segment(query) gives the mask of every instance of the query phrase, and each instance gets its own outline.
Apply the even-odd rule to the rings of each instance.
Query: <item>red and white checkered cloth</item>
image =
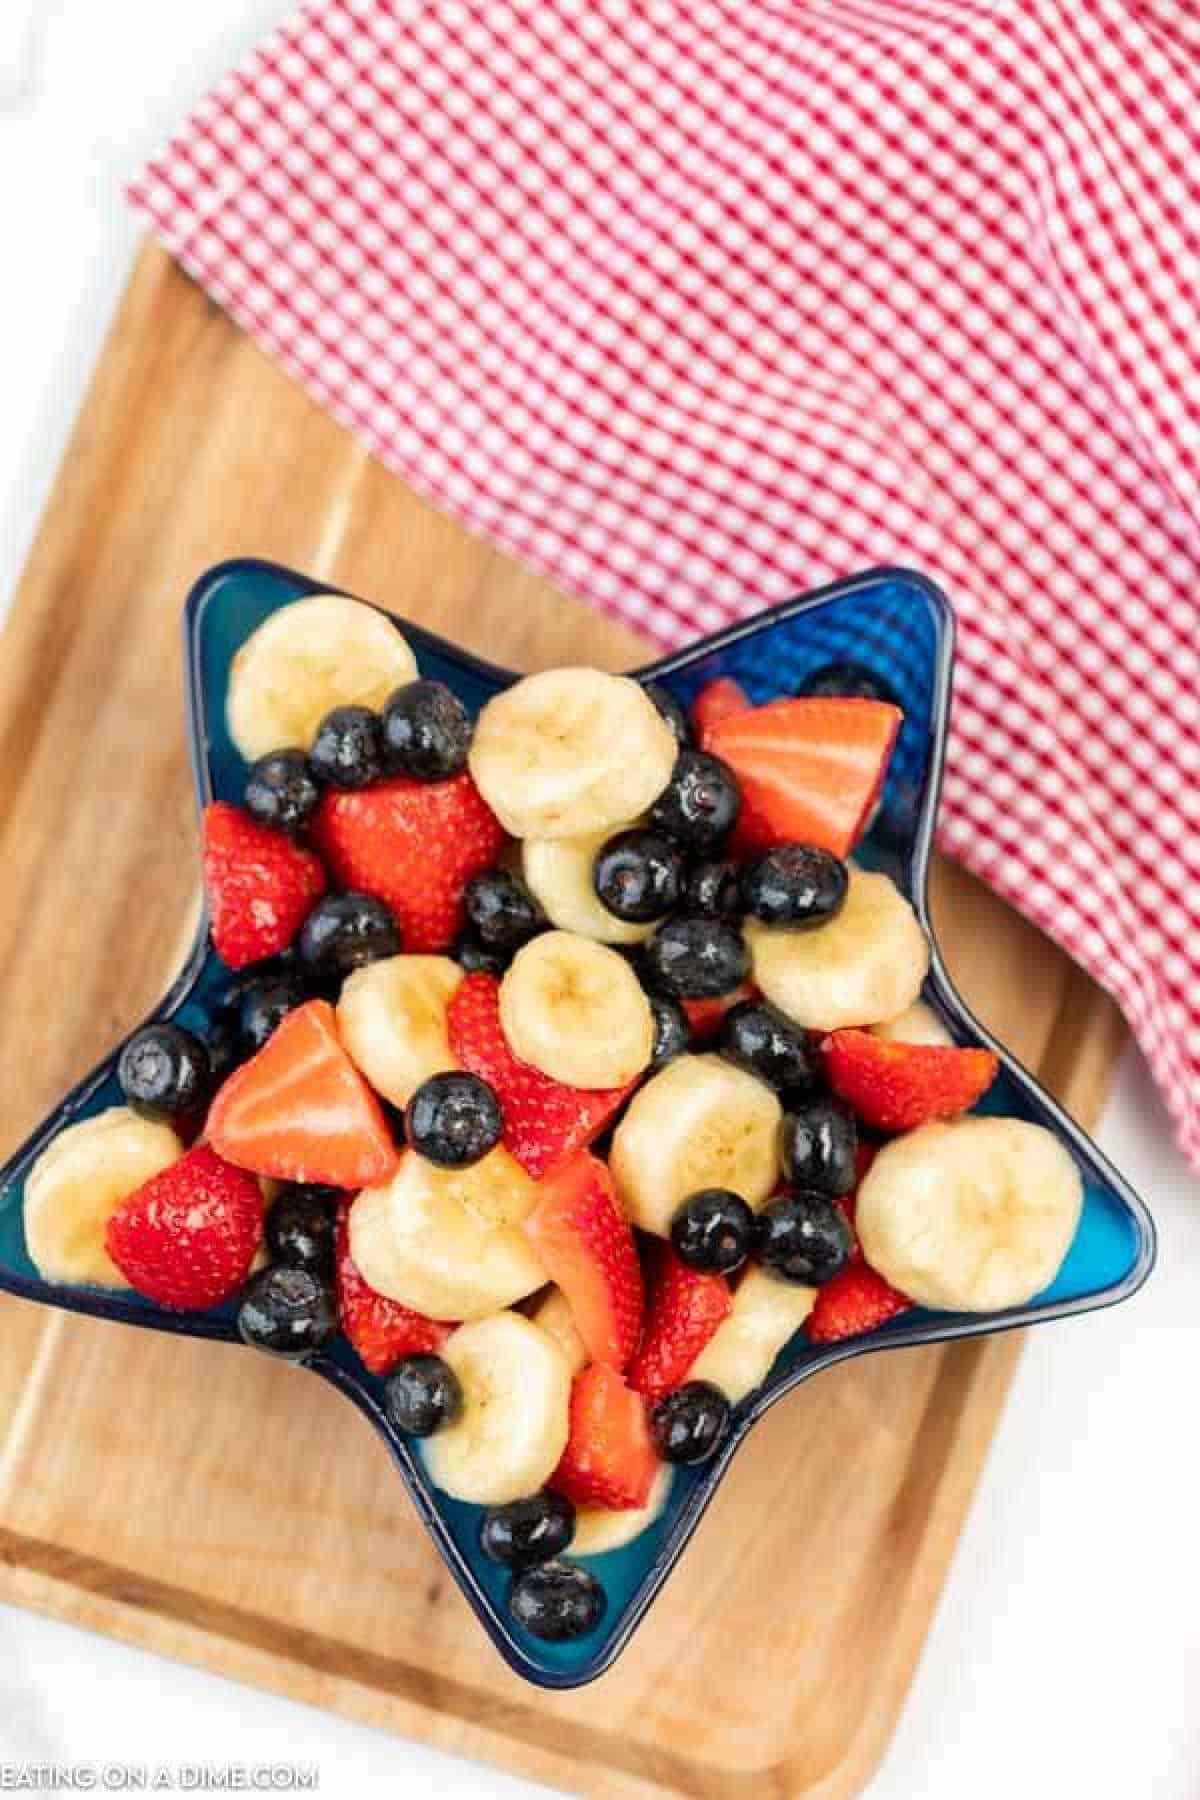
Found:
[[[132,189],[135,201],[188,270],[321,401],[415,487],[517,555],[670,646],[834,576],[887,560],[921,565],[947,587],[962,620],[953,732],[941,843],[1063,944],[1118,998],[1155,1070],[1191,1157],[1200,1161],[1200,21],[1192,0],[318,0],[303,9],[213,93]]]

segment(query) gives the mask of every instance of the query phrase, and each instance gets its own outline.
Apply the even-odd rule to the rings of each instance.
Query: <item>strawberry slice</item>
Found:
[[[692,704],[691,718],[697,741],[702,748],[709,749],[708,734],[721,720],[749,710],[751,702],[737,681],[729,677],[718,677],[700,690]]]
[[[808,1337],[813,1343],[830,1343],[871,1330],[909,1308],[910,1302],[863,1261],[860,1255],[830,1281],[819,1288],[813,1308],[806,1322]]]
[[[863,1122],[877,1130],[896,1132],[909,1130],[929,1121],[955,1117],[970,1108],[984,1094],[996,1075],[999,1060],[992,1052],[982,1049],[907,1044],[879,1038],[864,1030],[846,1029],[833,1032],[823,1043],[825,1070],[834,1092],[847,1102]]]
[[[758,990],[749,983],[743,983],[730,992],[721,996],[693,999],[683,999],[680,1003],[686,1016],[693,1039],[699,1042],[705,1042],[716,1036],[727,1012],[742,1002],[756,997]]]
[[[504,1035],[499,1018],[499,981],[483,972],[464,978],[451,998],[447,1015],[450,1046],[460,1065],[488,1082],[498,1097],[504,1118],[503,1145],[536,1180],[560,1167],[595,1138],[622,1105],[635,1083],[614,1089],[580,1089],[558,1082],[514,1056]]]
[[[705,746],[732,766],[742,786],[743,804],[736,835],[738,852],[746,856],[788,841],[816,845],[845,858],[859,839],[880,792],[903,713],[890,703],[853,698],[814,697],[781,700],[721,719],[706,733]]]
[[[109,1256],[136,1291],[170,1308],[202,1311],[230,1297],[244,1281],[263,1235],[264,1202],[257,1180],[204,1145],[192,1150],[126,1198],[107,1221],[105,1241]]]
[[[507,839],[502,827],[479,793],[468,771],[437,784],[397,777],[358,791],[328,791],[323,798],[313,824],[313,838],[338,885],[374,895],[387,903],[400,925],[406,952],[441,952],[453,942],[465,923],[463,892],[469,880],[493,864]]]
[[[385,1376],[403,1356],[437,1352],[455,1327],[432,1320],[375,1291],[365,1280],[349,1252],[348,1202],[339,1206],[335,1237],[335,1277],[340,1327],[369,1372]]]
[[[595,1363],[584,1370],[573,1383],[570,1400],[568,1444],[548,1485],[580,1507],[592,1505],[616,1509],[645,1506],[658,1466],[641,1396],[631,1390],[616,1369]]]
[[[583,1151],[541,1183],[541,1197],[523,1227],[548,1275],[565,1294],[577,1330],[592,1361],[623,1370],[636,1350],[642,1322],[643,1282],[632,1230],[620,1207],[607,1164]]]
[[[733,1303],[729,1284],[722,1275],[697,1272],[687,1267],[668,1243],[657,1245],[643,1340],[628,1372],[629,1384],[653,1404],[680,1386],[698,1356],[730,1311]]]
[[[397,1172],[398,1156],[378,1101],[341,1046],[336,1033],[333,1009],[326,1001],[313,1000],[287,1014],[263,1047],[224,1082],[213,1103],[207,1119],[207,1134],[220,1153],[243,1168],[284,1180],[354,1189],[381,1184]]]
[[[203,821],[203,869],[213,943],[221,959],[234,970],[280,952],[290,945],[312,906],[325,890],[325,874],[319,858],[281,833],[265,827],[243,809],[222,801],[206,806]]]

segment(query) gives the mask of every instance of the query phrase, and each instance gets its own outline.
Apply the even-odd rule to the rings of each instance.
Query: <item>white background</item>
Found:
[[[1005,1800],[1073,1793],[1109,1800],[1196,1800],[1200,1793],[1200,1266],[1200,1184],[1171,1149],[1164,1116],[1136,1058],[1127,1059],[1101,1140],[1150,1202],[1160,1225],[1160,1266],[1149,1288],[1125,1310],[1047,1328],[1031,1338],[904,1717],[870,1796],[876,1800]],[[5,276],[0,292],[0,605],[6,607],[138,237],[120,188],[196,97],[280,17],[280,0],[0,0],[0,208]],[[539,1789],[10,1609],[0,1608],[0,1760],[313,1761],[323,1768],[322,1792],[371,1800],[438,1789],[447,1796],[532,1794]]]

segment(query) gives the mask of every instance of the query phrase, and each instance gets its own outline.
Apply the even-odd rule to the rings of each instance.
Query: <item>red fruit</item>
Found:
[[[368,1284],[350,1255],[348,1226],[349,1202],[339,1208],[335,1239],[335,1273],[340,1327],[370,1373],[387,1375],[401,1357],[438,1351],[454,1327],[430,1319],[377,1292]]]
[[[570,1307],[573,1321],[593,1362],[624,1369],[637,1346],[642,1322],[643,1282],[632,1230],[620,1207],[607,1164],[583,1151],[543,1181],[539,1200],[523,1227],[550,1279],[562,1289]]]
[[[601,1506],[619,1510],[645,1506],[658,1465],[647,1422],[644,1402],[612,1367],[596,1363],[583,1370],[572,1385],[568,1444],[548,1485],[579,1506]]]
[[[748,983],[743,983],[729,993],[721,996],[695,999],[683,999],[680,1003],[686,1016],[693,1039],[703,1043],[716,1035],[727,1012],[733,1007],[756,996],[758,990]]]
[[[686,1266],[668,1243],[658,1245],[651,1282],[645,1329],[640,1347],[628,1371],[629,1384],[653,1404],[683,1383],[692,1365],[733,1306],[729,1284],[722,1275],[697,1272]]]
[[[220,801],[205,807],[203,826],[203,865],[212,939],[219,956],[230,968],[240,968],[286,949],[327,884],[319,857],[280,833],[267,828],[239,807]]]
[[[911,1045],[879,1038],[865,1030],[849,1029],[833,1032],[822,1044],[826,1072],[834,1092],[847,1102],[862,1121],[876,1130],[903,1132],[932,1120],[951,1118],[969,1109],[985,1092],[997,1073],[998,1059],[991,1051],[943,1046]]]
[[[815,1304],[806,1322],[809,1339],[815,1343],[828,1343],[869,1331],[907,1309],[911,1303],[863,1261],[860,1255],[830,1281],[818,1289]]]
[[[138,1292],[169,1308],[200,1311],[218,1304],[237,1290],[245,1279],[262,1238],[264,1202],[257,1180],[204,1145],[192,1150],[125,1199],[108,1220],[105,1241],[111,1259]]]
[[[850,1228],[853,1240],[851,1252],[851,1261],[862,1262],[862,1251],[857,1237],[856,1220],[856,1210],[858,1190],[878,1151],[874,1145],[858,1142],[855,1152],[856,1172],[854,1189],[849,1194],[837,1198],[834,1203],[843,1214]]]
[[[532,1177],[539,1179],[560,1167],[595,1138],[627,1098],[635,1083],[613,1089],[578,1089],[554,1080],[513,1055],[501,1028],[498,1003],[499,981],[483,972],[465,977],[452,996],[448,1011],[449,1042],[460,1065],[488,1082],[498,1097],[504,1117],[503,1144]]]
[[[811,697],[780,700],[719,720],[706,735],[706,747],[731,765],[741,782],[743,803],[735,837],[742,855],[794,841],[823,847],[845,858],[860,837],[883,784],[893,743],[903,716],[898,708],[888,703],[855,698]]]
[[[359,791],[327,791],[321,802],[313,825],[313,839],[339,886],[369,893],[384,901],[399,921],[406,952],[444,951],[464,925],[462,894],[469,879],[493,865],[507,837],[466,771],[444,782],[430,783],[396,777]]]
[[[691,706],[691,719],[697,740],[703,748],[709,748],[707,734],[719,721],[750,709],[751,702],[737,681],[729,677],[721,677],[712,681],[699,691]]]
[[[332,1006],[315,999],[289,1013],[256,1055],[230,1075],[217,1094],[207,1120],[207,1134],[220,1153],[243,1168],[297,1183],[313,1182],[352,1190],[388,1181],[398,1168],[398,1156],[378,1101],[339,1043]]]

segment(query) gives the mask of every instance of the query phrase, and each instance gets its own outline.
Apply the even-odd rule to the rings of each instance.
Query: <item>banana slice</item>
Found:
[[[235,654],[231,670],[227,701],[227,723],[236,746],[247,761],[285,747],[309,748],[324,715],[338,705],[355,703],[378,709],[396,688],[417,675],[416,658],[395,625],[374,608],[337,594],[322,594],[298,601],[272,614]]]
[[[530,1313],[530,1318],[558,1344],[566,1357],[572,1377],[581,1372],[588,1364],[590,1357],[575,1325],[569,1304],[564,1293],[556,1286],[551,1286]]]
[[[526,677],[490,701],[479,715],[469,759],[475,783],[506,829],[516,837],[559,838],[613,830],[650,806],[670,780],[678,748],[671,729],[635,680],[589,668],[559,668]]]
[[[922,1045],[932,1047],[953,1047],[955,1041],[938,1016],[925,1002],[917,1001],[898,1016],[870,1027],[872,1034],[881,1039],[912,1045]]]
[[[929,966],[929,946],[912,907],[887,876],[851,867],[845,906],[831,921],[814,930],[797,931],[746,920],[743,931],[751,952],[753,980],[768,999],[803,1028],[824,1031],[871,1024],[898,1016],[916,1000]]]
[[[571,933],[556,930],[540,934],[519,950],[502,980],[499,992],[500,1023],[513,1054],[555,1080],[580,1088],[615,1088],[630,1082],[648,1066],[653,1051],[654,1021],[649,1001],[628,962],[617,951]]]
[[[779,1173],[778,1143],[781,1108],[775,1093],[754,1076],[715,1055],[679,1055],[637,1092],[614,1135],[609,1164],[626,1214],[638,1228],[667,1237],[674,1214],[688,1196],[706,1187],[725,1187],[741,1195],[753,1209],[762,1205],[775,1187]]]
[[[602,943],[627,945],[646,941],[653,933],[656,922],[640,923],[618,919],[599,901],[592,878],[596,854],[616,829],[627,829],[627,825],[606,828],[580,837],[527,839],[521,846],[521,869],[525,881],[552,923],[559,928]]]
[[[337,1033],[353,1061],[377,1091],[399,1108],[405,1106],[416,1088],[431,1075],[458,1067],[448,1041],[447,1007],[464,973],[450,958],[433,955],[401,955],[370,963],[352,972],[343,985],[337,1008]]]
[[[439,1352],[458,1377],[464,1400],[458,1417],[422,1444],[428,1472],[436,1485],[458,1499],[481,1505],[499,1505],[539,1491],[557,1466],[568,1441],[571,1374],[565,1356],[557,1344],[526,1317],[506,1310],[464,1325],[450,1336]]]
[[[537,1186],[506,1151],[499,1147],[471,1167],[459,1170],[437,1168],[411,1150],[402,1155],[400,1169],[389,1185],[361,1192],[350,1207],[349,1232],[351,1256],[371,1288],[438,1321],[480,1318],[527,1296],[546,1282],[546,1274],[518,1225],[537,1201]]]
[[[115,1107],[66,1128],[56,1136],[36,1160],[26,1180],[24,1201],[24,1232],[29,1255],[44,1279],[67,1284],[94,1284],[125,1291],[130,1285],[109,1257],[104,1242],[109,1217],[127,1197],[182,1156],[184,1147],[172,1129],[163,1123],[147,1120],[125,1107]]]
[[[622,1547],[646,1530],[662,1513],[670,1494],[674,1471],[669,1465],[663,1465],[655,1476],[646,1504],[640,1508],[612,1509],[600,1507],[585,1507],[577,1510],[574,1533],[569,1548],[572,1557],[599,1555]]]
[[[735,1293],[733,1307],[688,1372],[688,1380],[706,1380],[720,1389],[733,1404],[761,1385],[768,1375],[779,1352],[806,1320],[815,1302],[817,1290],[777,1280],[757,1265],[746,1272]]]
[[[1082,1209],[1083,1184],[1073,1159],[1055,1136],[1042,1127],[1013,1118],[967,1117],[950,1123],[930,1123],[889,1143],[881,1150],[859,1189],[855,1221],[865,1256],[885,1279],[922,1306],[953,1311],[992,1311],[1022,1305],[1054,1279],[1074,1237]]]

